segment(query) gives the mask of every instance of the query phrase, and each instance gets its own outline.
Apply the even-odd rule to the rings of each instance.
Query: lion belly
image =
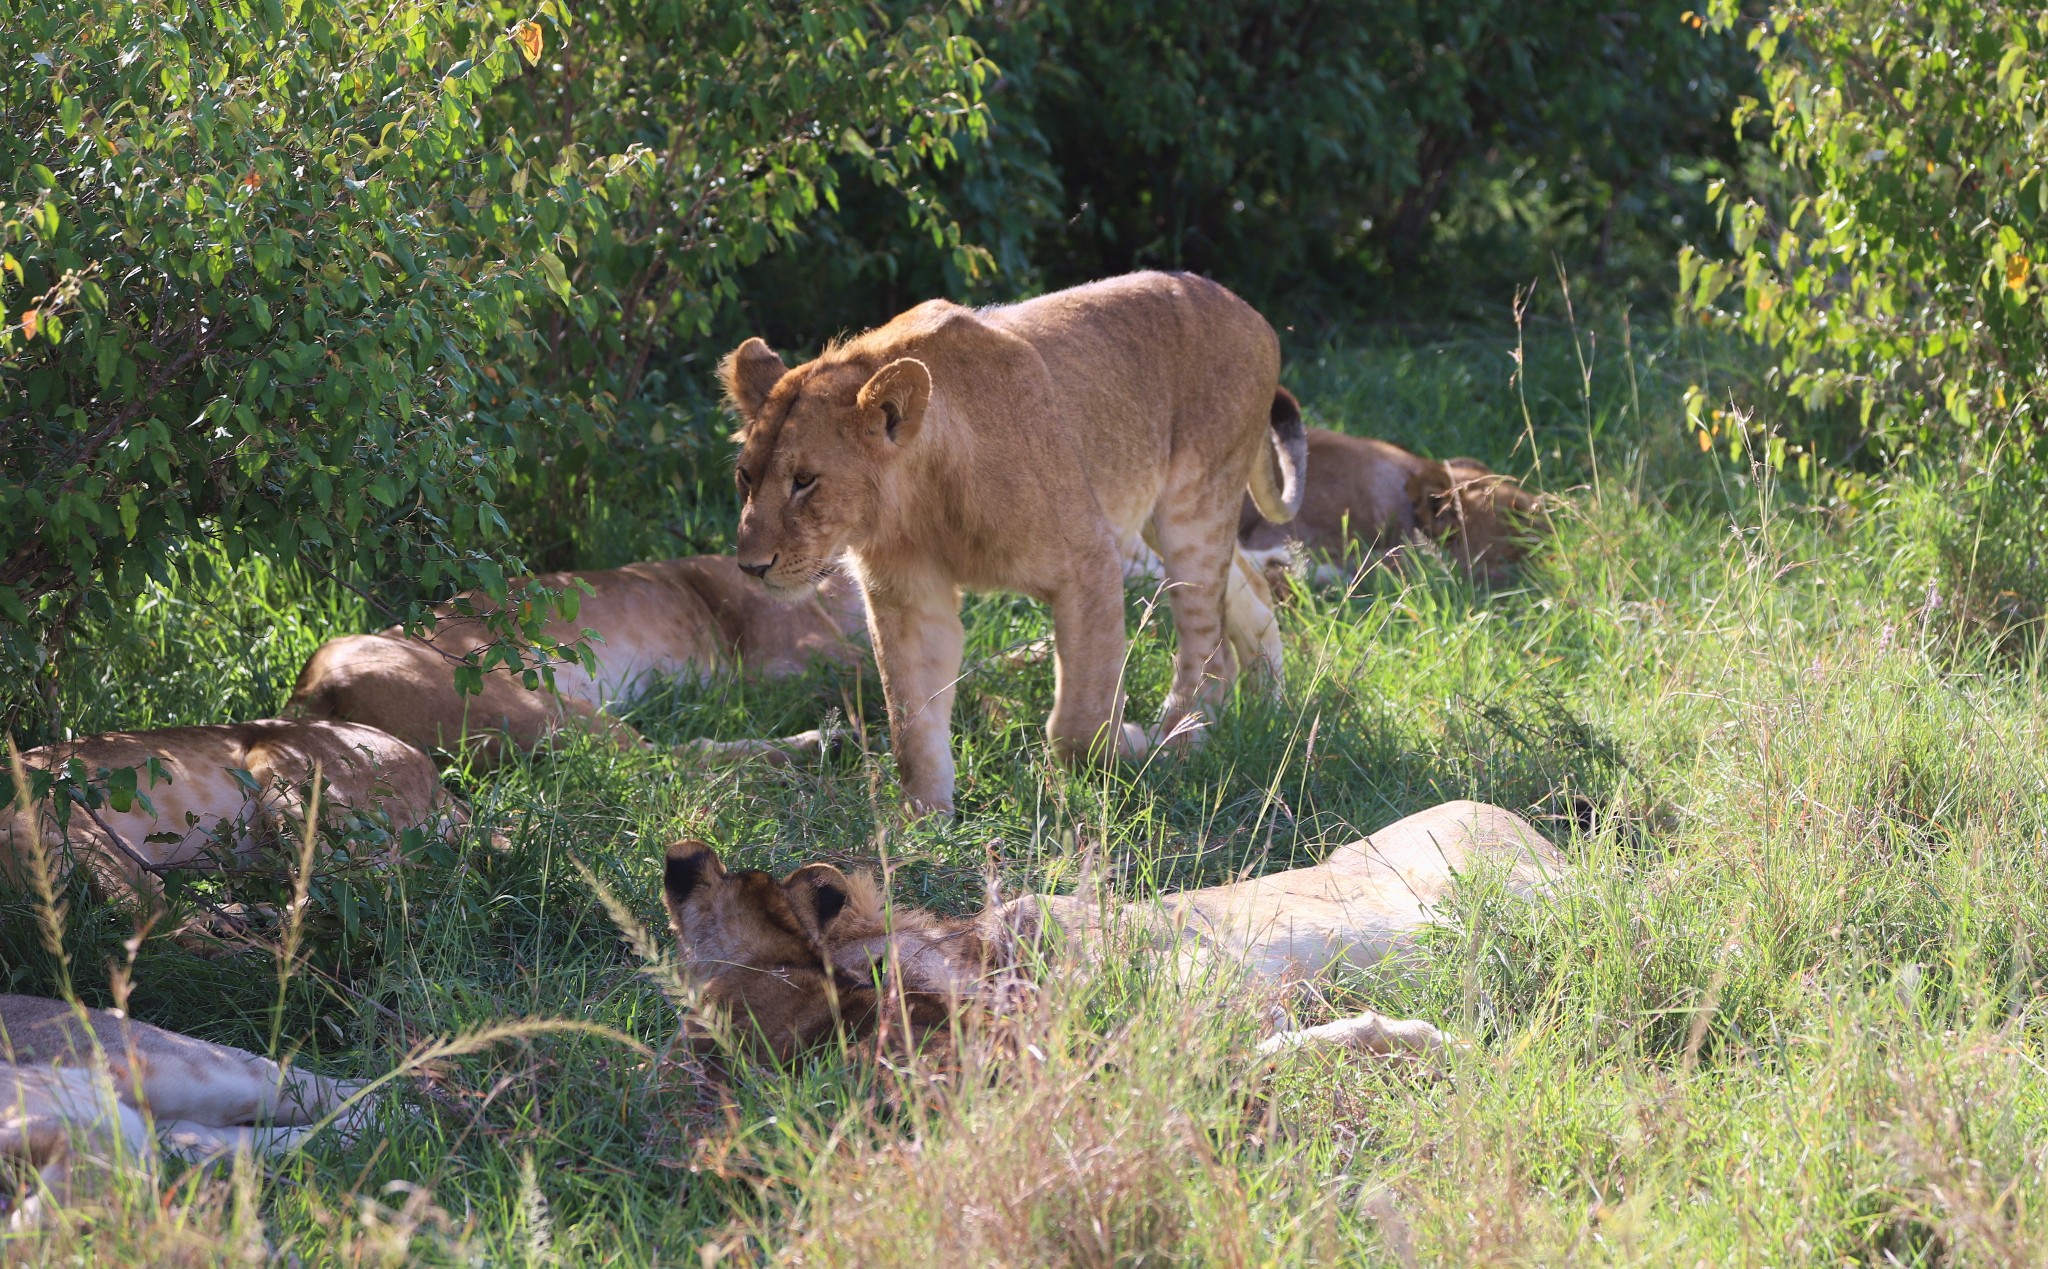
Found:
[[[1340,965],[1364,970],[1413,952],[1418,932],[1438,920],[1460,877],[1495,871],[1512,891],[1525,897],[1537,893],[1565,867],[1554,847],[1528,822],[1498,807],[1463,800],[1445,804],[1394,823],[1367,838],[1338,848],[1321,864],[1162,899],[1161,914],[1201,943],[1208,958],[1241,963],[1254,976],[1277,981],[1303,980]]]

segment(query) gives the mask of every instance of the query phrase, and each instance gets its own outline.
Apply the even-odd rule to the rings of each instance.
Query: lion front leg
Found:
[[[870,596],[871,634],[883,688],[905,809],[912,817],[953,810],[956,771],[950,745],[950,716],[964,648],[959,591],[949,584],[935,582],[916,587],[891,586]]]

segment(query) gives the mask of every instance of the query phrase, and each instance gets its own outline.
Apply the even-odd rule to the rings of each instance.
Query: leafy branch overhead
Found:
[[[1764,120],[1783,174],[1779,189],[1751,198],[1719,185],[1714,191],[1733,253],[1723,258],[1688,248],[1679,261],[1684,303],[1711,324],[1735,327],[1776,351],[1776,386],[1808,408],[1846,402],[1893,450],[1934,441],[1975,440],[2019,423],[2018,435],[2042,435],[2040,385],[2048,379],[2048,39],[2048,18],[2037,9],[1965,1],[1902,7],[1859,0],[1780,5],[1746,29],[1763,76],[1762,93],[1739,108],[1736,121]],[[1709,20],[1730,29],[1741,19],[1728,0],[1717,0]]]
[[[951,134],[980,127],[983,62],[941,15],[891,28],[868,9],[834,5],[795,17],[769,3],[725,3],[572,15],[553,0],[526,14],[500,6],[391,0],[366,10],[315,2],[198,6],[179,0],[69,0],[35,7],[0,0],[0,459],[0,639],[36,639],[80,602],[104,608],[166,572],[180,543],[199,537],[383,586],[376,598],[394,620],[424,621],[429,601],[464,586],[502,600],[525,563],[513,549],[507,492],[577,442],[600,446],[616,410],[732,290],[731,271],[788,238],[810,210],[833,199],[839,158],[909,192],[920,163],[950,158]],[[959,236],[932,201],[912,197],[913,213],[940,239]],[[526,604],[498,620],[536,636],[547,606]]]

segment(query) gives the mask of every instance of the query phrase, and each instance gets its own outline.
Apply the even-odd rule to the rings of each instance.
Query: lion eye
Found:
[[[817,478],[813,473],[798,473],[793,476],[791,490],[792,494],[800,494],[814,485]]]
[[[747,492],[751,490],[752,481],[744,469],[736,469],[735,473],[737,482],[740,488],[743,492]]]

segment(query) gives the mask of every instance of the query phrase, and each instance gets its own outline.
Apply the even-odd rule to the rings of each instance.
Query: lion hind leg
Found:
[[[1180,743],[1191,736],[1203,707],[1223,700],[1239,668],[1226,625],[1226,597],[1231,587],[1237,550],[1232,520],[1196,497],[1163,501],[1154,514],[1147,539],[1156,547],[1165,567],[1167,596],[1172,613],[1177,644],[1174,676],[1161,717],[1166,743]],[[1234,516],[1235,506],[1223,507]]]

